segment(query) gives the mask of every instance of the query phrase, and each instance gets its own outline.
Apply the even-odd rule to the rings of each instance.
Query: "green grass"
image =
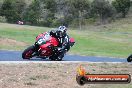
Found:
[[[35,37],[40,33],[45,32],[43,31],[47,31],[50,29],[48,28],[38,27],[30,26],[26,26],[28,25],[24,26],[11,24],[8,24],[0,23],[0,38],[7,38],[19,41],[19,42],[23,42],[27,44],[29,47],[29,45],[34,44],[35,40]],[[24,46],[20,46],[7,44],[6,45],[2,45],[1,44],[0,49],[17,50],[22,50],[28,46],[23,47]]]
[[[35,40],[35,38],[38,34],[48,30],[49,28],[36,27],[28,26],[13,25],[9,24],[0,24],[0,36],[2,37],[14,39],[20,41],[22,41],[28,43],[33,43],[33,40]]]
[[[132,41],[128,40],[127,39],[126,41],[127,37],[123,38],[125,39],[121,38],[120,39],[121,35],[118,36],[118,38],[113,37],[116,36],[117,36],[117,35],[113,33],[108,33],[107,35],[107,32],[93,32],[89,31],[89,32],[87,30],[88,35],[84,34],[70,34],[73,35],[75,37],[76,41],[76,45],[77,46],[73,47],[72,52],[74,52],[76,54],[86,55],[99,56],[105,56],[120,57],[126,57],[132,52],[131,48],[132,50]]]
[[[75,42],[75,46],[73,46],[69,52],[71,54],[84,55],[97,56],[101,56],[120,57],[125,57],[125,58],[130,54],[132,53],[132,27],[131,23],[132,19],[128,18],[120,20],[119,20],[110,24],[98,26],[90,26],[84,27],[84,30],[69,30],[68,32],[70,36],[75,38],[76,44]],[[46,31],[51,30],[51,28],[41,27],[37,27],[33,26],[8,24],[0,23],[0,37],[4,38],[8,38],[23,42],[29,45],[31,45],[35,42],[35,38],[38,34]],[[17,50],[24,50],[27,46],[24,47],[20,46],[0,46],[0,49]],[[90,29],[88,30],[85,29]]]

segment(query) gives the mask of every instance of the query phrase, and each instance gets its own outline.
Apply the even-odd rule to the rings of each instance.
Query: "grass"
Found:
[[[26,84],[24,85],[32,86],[36,86],[39,85],[34,83],[34,82],[28,82],[23,84]]]
[[[26,43],[28,46],[30,45],[34,44],[35,40],[35,38],[38,34],[48,30],[49,28],[36,27],[30,26],[23,26],[11,24],[6,24],[0,23],[0,38],[7,38],[12,39],[17,41]],[[2,45],[1,44],[0,49],[17,50],[22,50],[27,47],[27,46],[23,47],[24,46],[19,46],[13,45],[15,46],[8,44],[4,45]]]
[[[125,39],[119,37],[124,36],[126,35],[124,33],[123,35],[121,34],[120,33],[118,37],[117,35],[113,33],[103,32],[93,32],[89,31],[91,32],[86,32],[90,34],[86,35],[82,34],[84,33],[80,34],[73,34],[73,35],[75,38],[77,43],[75,44],[78,46],[73,47],[72,52],[74,52],[76,54],[86,55],[99,56],[108,56],[121,57],[125,57],[132,52],[131,48],[132,48],[131,44],[132,44],[131,40],[127,40],[127,37],[123,38]],[[117,38],[115,37],[116,35],[117,37]]]
[[[48,30],[49,28],[36,27],[26,26],[15,25],[7,24],[0,24],[1,25],[0,29],[0,33],[1,37],[9,38],[14,39],[20,41],[22,41],[28,43],[33,43],[33,40],[35,40],[35,38],[38,34]]]
[[[81,87],[81,86],[77,84],[76,79],[77,69],[81,64],[86,71],[87,72],[91,74],[128,74],[132,75],[132,65],[128,63],[85,63],[82,62],[78,63],[39,63],[19,63],[19,66],[18,63],[11,64],[0,64],[0,70],[1,68],[0,75],[1,73],[0,77],[2,81],[0,82],[1,88],[81,88]],[[82,87],[83,88],[132,88],[132,83],[128,84],[87,84],[83,86]],[[53,67],[51,68],[47,68],[51,66]]]
[[[72,33],[70,32],[76,39],[77,43],[77,46],[73,47],[73,51],[71,52],[75,52],[77,54],[85,55],[100,56],[104,56],[121,57],[126,58],[130,53],[131,55],[132,49],[132,26],[131,24],[132,18],[128,17],[130,18],[123,19],[120,19],[117,21],[110,24],[98,26],[89,26],[83,27],[88,30],[78,31],[73,31]],[[77,51],[79,52],[76,52]]]
[[[127,18],[125,19],[119,20],[110,24],[98,26],[88,26],[84,27],[84,30],[69,30],[68,32],[71,37],[74,37],[76,42],[74,48],[73,46],[69,52],[69,53],[74,54],[81,55],[100,56],[104,56],[125,58],[130,54],[132,53],[132,26],[131,24],[132,18]],[[10,24],[0,23],[0,37],[4,38],[8,38],[16,40],[22,42],[26,43],[28,46],[30,45],[34,44],[35,40],[35,38],[38,34],[46,31],[51,30],[51,28],[41,27],[30,26],[24,25],[18,25]],[[24,50],[27,46],[23,47],[24,46],[10,46],[6,45],[4,46],[0,46],[0,49],[17,50]],[[89,30],[86,30],[87,29]]]
[[[46,75],[35,75],[37,76],[33,76],[28,79],[32,80],[38,80],[49,79],[50,77]]]

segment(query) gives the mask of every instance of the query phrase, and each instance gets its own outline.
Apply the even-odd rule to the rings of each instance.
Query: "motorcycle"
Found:
[[[132,60],[132,53],[127,59],[128,62],[131,62]]]
[[[36,41],[34,45],[30,46],[26,49],[23,51],[22,56],[23,59],[29,59],[33,57],[37,57],[36,56],[40,58],[48,58],[53,61],[61,61],[63,59],[65,52],[60,59],[60,57],[57,57],[60,55],[60,51],[59,51],[57,46],[58,46],[59,43],[57,39],[51,36],[49,36],[51,35],[47,32],[40,34],[36,37]],[[73,46],[75,42],[74,38],[70,38],[69,41],[69,47],[72,47]]]

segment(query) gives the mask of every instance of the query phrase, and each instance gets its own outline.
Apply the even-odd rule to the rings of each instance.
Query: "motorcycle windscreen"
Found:
[[[41,45],[46,44],[46,40],[42,38],[39,38],[36,43],[39,45]]]
[[[48,42],[50,40],[51,36],[47,33],[44,34],[46,35],[39,37],[41,38],[37,39],[37,44],[40,45],[46,44],[46,42]]]
[[[47,32],[39,34],[36,38],[36,42],[37,41],[41,38],[45,39],[46,41],[50,40],[50,36],[51,37],[49,33]]]

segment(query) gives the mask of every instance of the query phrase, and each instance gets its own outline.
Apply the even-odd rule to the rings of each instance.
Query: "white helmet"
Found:
[[[64,26],[60,26],[58,29],[60,38],[61,37],[64,36],[67,30],[68,29]]]
[[[68,29],[64,26],[60,26],[58,29],[59,31],[66,32],[67,30]]]

